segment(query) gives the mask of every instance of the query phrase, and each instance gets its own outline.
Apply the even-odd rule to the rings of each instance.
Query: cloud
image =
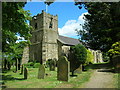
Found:
[[[21,36],[16,35],[18,40],[25,40],[24,37],[19,37]]]
[[[18,36],[20,35],[16,35],[17,37],[16,43],[18,43],[22,41],[28,41],[24,39],[26,38],[22,37]]]
[[[73,37],[77,35],[76,31],[74,30],[77,29],[82,29],[82,25],[81,27],[80,24],[84,24],[84,21],[86,21],[82,18],[85,18],[84,15],[89,13],[88,12],[81,14],[78,18],[78,20],[68,20],[62,28],[58,28],[58,30],[59,34],[64,36]]]

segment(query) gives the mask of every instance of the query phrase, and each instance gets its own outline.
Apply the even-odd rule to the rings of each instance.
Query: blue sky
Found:
[[[79,38],[75,35],[77,35],[75,31],[73,30],[76,28],[81,28],[79,24],[83,24],[84,22],[85,21],[81,19],[85,16],[82,14],[87,13],[87,9],[86,11],[84,8],[80,10],[77,6],[74,5],[74,2],[55,2],[53,3],[49,6],[48,7],[48,12],[46,13],[49,13],[53,15],[56,15],[57,13],[58,17],[58,30],[60,35],[66,36],[74,38]],[[45,6],[44,2],[29,2],[25,5],[24,9],[26,10],[30,10],[31,16],[38,15],[36,14],[41,13],[41,11],[46,9],[46,4]]]

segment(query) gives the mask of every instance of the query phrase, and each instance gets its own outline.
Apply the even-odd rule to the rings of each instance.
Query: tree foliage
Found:
[[[89,49],[88,51],[87,49],[87,58],[85,64],[86,65],[90,63],[93,63],[94,57]]]
[[[79,45],[73,46],[72,45],[71,50],[74,55],[74,62],[75,60],[80,64],[84,64],[86,62],[87,54],[87,50],[83,45],[77,44]]]
[[[26,11],[22,8],[24,7],[26,3],[24,2],[3,2],[2,5],[2,52],[12,52],[14,48],[12,47],[15,46],[15,43],[17,39],[17,35],[16,37],[17,34],[21,36],[22,37],[23,37],[27,40],[29,39],[30,35],[29,30],[30,32],[31,27],[27,24],[27,20],[30,20],[31,19],[29,11]]]
[[[113,44],[112,44],[111,48],[108,52],[111,57],[115,55],[120,55],[120,41],[118,42],[117,42]]]
[[[48,5],[48,6],[56,1],[54,0],[45,0],[45,2],[44,3]]]
[[[120,2],[95,2],[83,3],[78,2],[74,3],[81,9],[83,5],[84,7],[84,8],[88,10],[88,13],[89,14],[85,15],[85,22],[83,26],[83,30],[78,30],[78,34],[80,35],[81,39],[82,40],[89,46],[93,49],[99,49],[105,52],[107,52],[110,48],[112,44],[120,40]]]

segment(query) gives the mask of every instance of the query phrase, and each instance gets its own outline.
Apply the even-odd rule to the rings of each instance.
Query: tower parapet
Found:
[[[41,63],[41,64],[45,62],[46,60],[55,58],[58,59],[58,46],[57,42],[58,36],[58,17],[57,15],[55,16],[45,12],[44,13],[43,9],[41,14],[36,14],[38,15],[33,16],[31,21],[30,24],[33,28],[34,30],[32,32],[31,43],[32,43],[30,47],[30,59],[34,61],[35,60],[40,61]]]

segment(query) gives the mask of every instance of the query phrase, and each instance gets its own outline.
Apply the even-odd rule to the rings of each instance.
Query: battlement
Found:
[[[39,13],[31,18],[36,19],[40,17],[44,18],[42,17],[51,17],[55,19],[56,20],[58,20],[58,15],[56,14],[55,16],[50,14],[51,13],[47,13],[43,10],[42,9],[42,13]]]

